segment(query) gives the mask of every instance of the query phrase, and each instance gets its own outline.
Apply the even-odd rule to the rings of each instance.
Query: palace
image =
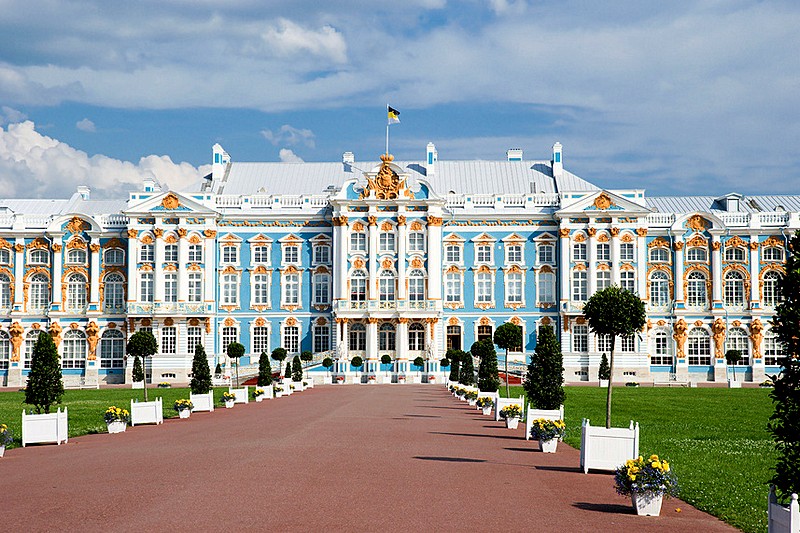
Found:
[[[131,363],[125,356],[126,338],[136,330],[152,330],[161,348],[146,368],[151,382],[188,380],[195,345],[203,344],[212,365],[226,362],[225,347],[236,340],[247,348],[243,365],[280,346],[291,354],[307,351],[331,354],[338,373],[351,371],[350,359],[358,354],[366,361],[366,372],[409,373],[417,357],[424,359],[424,373],[439,371],[439,361],[449,348],[468,350],[474,341],[492,337],[495,328],[508,321],[522,326],[523,341],[508,358],[523,364],[533,354],[539,325],[552,324],[560,338],[567,382],[596,380],[601,354],[609,352],[611,339],[592,335],[580,310],[594,292],[615,283],[638,294],[646,303],[648,322],[641,334],[616,340],[616,377],[627,381],[684,382],[725,381],[730,374],[723,354],[732,347],[745,354],[738,365],[740,379],[759,381],[776,370],[781,348],[770,330],[789,235],[800,228],[800,196],[656,197],[639,190],[604,190],[564,169],[560,143],[544,161],[526,161],[521,150],[511,149],[501,161],[440,161],[435,146],[429,142],[423,161],[399,162],[386,153],[376,162],[358,162],[350,151],[337,163],[235,163],[219,144],[213,147],[212,172],[192,191],[164,191],[151,179],[126,199],[95,200],[84,186],[68,199],[0,199],[0,385],[19,386],[25,383],[33,342],[43,330],[54,336],[60,354],[66,384],[129,383]],[[383,354],[391,356],[392,365],[380,365]]]

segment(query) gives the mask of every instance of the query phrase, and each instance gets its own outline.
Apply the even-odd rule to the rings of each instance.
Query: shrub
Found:
[[[139,330],[131,336],[126,345],[126,354],[141,357],[144,363],[147,357],[152,357],[158,350],[158,344],[151,331],[146,330]],[[147,386],[142,372],[142,380],[144,383],[144,398],[147,402]]]
[[[322,366],[328,369],[329,372],[334,365],[334,361],[329,357],[325,357],[322,362]]]
[[[466,352],[462,361],[461,369],[459,377],[459,382],[463,385],[471,386],[475,384],[474,367],[472,355]]]
[[[220,376],[222,373],[222,371],[220,363],[217,363],[215,367],[215,371],[214,372],[215,376]]]
[[[227,347],[227,356],[235,361],[236,365],[236,382],[237,388],[239,385],[239,358],[245,355],[245,347],[241,343],[235,342],[231,342]]]
[[[300,360],[304,362],[311,362],[313,359],[313,354],[310,350],[306,350],[302,352],[300,356]]]
[[[206,353],[202,345],[198,344],[195,348],[195,352],[192,367],[192,372],[193,376],[190,382],[190,387],[193,394],[207,394],[211,388],[211,375]]]
[[[292,360],[291,375],[292,381],[298,382],[302,381],[303,377],[303,369],[301,360],[300,356],[295,355]]]
[[[391,364],[392,360],[391,356],[387,355],[389,354],[386,354],[382,355],[380,360],[382,364],[386,365]]]
[[[424,360],[422,357],[418,356],[413,361],[413,365],[417,367],[422,368],[424,365]]]
[[[530,402],[535,409],[557,409],[564,403],[565,397],[563,386],[563,360],[560,345],[551,325],[543,325],[539,329],[535,353],[530,362],[523,386]]]
[[[460,364],[462,356],[460,351],[450,349],[447,353],[447,358],[451,360],[450,369],[450,374],[448,378],[450,382],[455,382],[459,381],[460,375]]]
[[[287,361],[285,368],[284,374],[284,378],[290,378],[292,374],[291,365],[291,363]]]
[[[441,368],[445,368],[450,366],[450,361],[447,357],[443,357],[440,361],[440,366]]]
[[[497,357],[493,342],[487,339],[473,343],[470,351],[473,355],[479,358],[480,362],[478,372],[478,389],[485,392],[495,392],[499,389],[500,383],[498,372]]]
[[[266,352],[262,352],[259,359],[259,371],[257,381],[257,386],[261,387],[265,386],[269,386],[272,382],[272,373],[271,364],[268,356]]]
[[[602,356],[598,371],[598,379],[603,380],[610,380],[611,374],[608,359],[605,353],[603,353]]]
[[[287,356],[287,352],[284,348],[278,347],[273,350],[271,356],[272,359],[277,361],[281,364],[283,360],[285,360]]]
[[[141,359],[137,356],[135,356],[133,365],[132,374],[132,380],[135,382],[140,382],[144,381],[145,376],[143,367]]]
[[[352,358],[351,363],[352,366],[357,368],[361,368],[363,365],[363,360],[360,356],[356,356]]]
[[[49,413],[52,405],[60,402],[64,392],[60,362],[56,347],[51,336],[47,333],[41,332],[33,348],[31,359],[31,367],[25,392],[25,403],[35,406],[37,413]]]

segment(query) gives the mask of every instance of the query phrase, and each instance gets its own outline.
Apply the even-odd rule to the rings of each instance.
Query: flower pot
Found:
[[[179,411],[179,418],[184,419],[189,418],[191,413],[192,412],[188,409],[184,409]]]
[[[506,427],[509,429],[517,429],[518,427],[519,421],[519,417],[508,417],[505,419],[506,423]]]
[[[124,432],[126,430],[127,424],[126,422],[120,420],[116,420],[112,422],[107,422],[108,433],[111,434]]]
[[[604,388],[608,388],[609,384],[609,380],[605,379],[600,379],[599,382],[599,387]]]
[[[485,406],[487,407],[483,407],[482,410],[483,415],[491,415],[493,410],[493,406]]]
[[[234,407],[235,401],[236,400],[228,400],[226,401],[225,402],[225,407],[229,409]]]
[[[663,494],[660,494],[652,492],[645,492],[641,493],[632,493],[631,496],[633,506],[638,516],[659,516],[662,504]]]
[[[739,381],[732,380],[728,380],[728,387],[731,388],[741,388],[741,382]]]
[[[255,397],[255,401],[258,402],[262,402],[263,400],[264,395],[259,395]]]
[[[5,449],[5,445],[0,445],[0,457],[1,459],[4,455]]]
[[[468,405],[472,406],[476,406],[476,400],[474,399],[468,399]]]
[[[554,438],[546,440],[539,439],[540,450],[544,453],[556,453],[558,442],[558,438]]]

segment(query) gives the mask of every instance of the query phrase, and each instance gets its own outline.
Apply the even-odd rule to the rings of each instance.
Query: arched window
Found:
[[[694,270],[687,277],[687,306],[691,307],[702,308],[707,307],[707,280],[705,275],[703,272]]]
[[[350,300],[354,302],[366,302],[366,295],[367,281],[366,283],[367,273],[363,270],[357,270],[352,272],[350,280]]]
[[[383,322],[380,326],[378,333],[379,346],[379,350],[384,351],[394,351],[396,348],[396,334],[394,325],[388,322]]]
[[[408,336],[409,351],[421,351],[425,349],[425,329],[422,323],[414,322],[409,327]]]
[[[0,331],[0,370],[7,370],[9,367],[10,356],[11,352],[11,348],[10,339],[8,333],[4,331]]]
[[[103,294],[104,304],[104,310],[111,313],[124,311],[124,278],[118,273],[110,273],[104,279],[104,290]]]
[[[366,326],[362,323],[353,323],[349,330],[349,349],[352,351],[366,351]]]
[[[379,300],[382,302],[390,302],[395,300],[395,276],[391,271],[383,270],[379,276]]]
[[[29,295],[29,310],[33,312],[41,312],[47,310],[50,305],[50,283],[48,278],[45,274],[39,273],[34,275],[30,278]]]
[[[667,273],[663,271],[658,270],[651,272],[650,281],[650,305],[660,307],[668,305],[670,300],[669,287],[669,277]]]
[[[86,353],[87,349],[85,336],[83,332],[78,330],[69,330],[64,334],[62,344],[63,348],[62,357],[62,368],[66,369],[75,368],[84,368],[86,361]]]
[[[773,307],[779,302],[779,293],[778,282],[781,276],[779,272],[775,271],[769,271],[764,274],[762,286],[763,302],[764,306]]]
[[[653,352],[651,356],[651,365],[670,365],[673,363],[671,346],[672,344],[672,339],[667,329],[660,328],[655,331],[654,339]]]
[[[104,251],[104,263],[107,265],[123,265],[125,258],[125,253],[122,249],[118,248],[110,248]]]
[[[708,256],[706,248],[692,247],[687,249],[686,257],[688,262],[706,262]]]
[[[379,235],[379,253],[389,253],[395,251],[395,233],[392,231],[382,231]]]
[[[424,274],[420,269],[415,269],[410,272],[408,280],[409,284],[409,292],[408,297],[410,301],[423,301],[425,298],[425,279]]]
[[[30,251],[29,258],[29,263],[39,265],[45,265],[49,264],[50,255],[48,250],[39,248]]]
[[[0,309],[6,310],[10,309],[11,303],[11,284],[9,276],[4,274],[0,274]]]
[[[77,264],[82,265],[86,263],[86,253],[85,249],[69,249],[67,253],[66,260],[66,264]]]
[[[746,254],[744,249],[740,247],[726,247],[725,252],[725,261],[734,262],[744,262],[746,259]]]
[[[738,366],[750,366],[750,356],[749,341],[747,333],[742,327],[733,327],[728,330],[725,342],[726,353],[729,350],[738,350],[741,354],[741,359],[735,364]]]
[[[690,330],[688,337],[688,344],[687,348],[688,360],[689,365],[711,365],[711,345],[709,333],[704,328],[695,327]]]
[[[101,368],[123,368],[124,364],[125,342],[124,334],[120,330],[114,329],[109,329],[104,332],[101,338],[100,345],[100,356]]]
[[[27,332],[25,339],[23,359],[24,359],[24,368],[29,369],[31,368],[31,360],[34,346],[39,337],[41,330],[31,330]]]
[[[726,306],[740,307],[744,306],[744,275],[738,271],[732,270],[727,273],[725,277],[724,290],[724,300]]]
[[[73,312],[84,312],[86,309],[87,300],[86,279],[82,274],[76,273],[72,273],[67,278],[67,293],[66,310]]]
[[[762,258],[764,261],[777,262],[784,262],[784,252],[783,248],[773,246],[764,248],[762,252]]]
[[[663,247],[658,247],[650,249],[649,254],[649,261],[651,262],[668,263],[670,260],[670,254],[668,249]]]

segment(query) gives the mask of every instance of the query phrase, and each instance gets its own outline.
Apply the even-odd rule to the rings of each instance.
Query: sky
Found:
[[[645,188],[649,195],[800,194],[800,104],[800,3],[793,1],[708,0],[667,2],[568,0],[406,0],[400,3],[359,0],[296,0],[283,2],[256,0],[142,0],[135,2],[0,0],[0,198],[68,197],[78,185],[90,185],[96,198],[120,197],[152,175],[166,187],[185,190],[210,170],[212,144],[220,143],[235,161],[339,161],[344,151],[354,151],[357,160],[373,161],[384,151],[387,104],[400,111],[400,124],[391,126],[391,151],[398,160],[424,160],[427,142],[435,142],[440,160],[503,159],[508,148],[522,148],[526,160],[550,160],[554,142],[562,142],[565,169],[608,189]]]

